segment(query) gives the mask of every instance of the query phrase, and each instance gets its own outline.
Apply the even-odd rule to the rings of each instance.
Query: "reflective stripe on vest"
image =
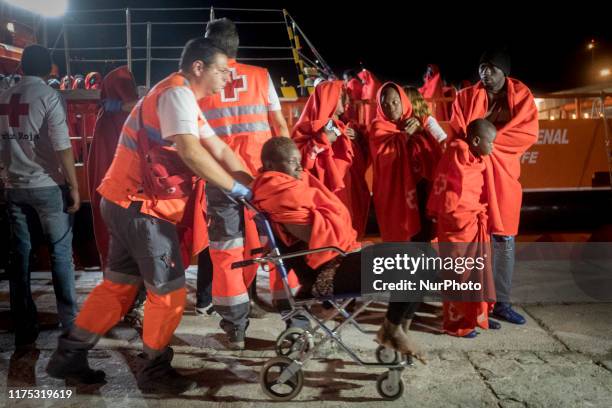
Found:
[[[123,132],[122,132],[120,136],[119,143],[120,144],[129,149],[133,151],[137,151],[138,147],[137,141],[134,139],[128,136]]]
[[[120,135],[119,143],[131,150],[136,151],[138,147],[137,141],[137,137],[140,127],[138,117],[138,109],[142,115],[142,104],[140,101],[136,106],[135,112],[129,116],[125,123]],[[151,126],[144,125],[148,137],[151,142],[165,146],[172,146],[172,142],[163,139],[160,131]]]
[[[236,106],[221,108],[214,109],[203,111],[205,118],[210,121],[211,120],[219,119],[224,117],[246,115],[265,114],[267,115],[268,111],[267,106],[263,105],[248,105],[244,106]]]
[[[260,122],[242,123],[228,125],[224,125],[212,128],[216,135],[221,137],[224,136],[228,136],[243,133],[248,133],[263,132],[270,131],[270,127],[268,121],[258,121]]]

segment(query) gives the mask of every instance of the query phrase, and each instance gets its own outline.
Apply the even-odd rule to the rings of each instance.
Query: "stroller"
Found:
[[[255,214],[254,218],[263,247],[255,249],[250,253],[254,258],[234,263],[231,268],[239,268],[258,263],[265,271],[270,271],[269,264],[273,264],[280,275],[290,308],[289,312],[281,316],[284,322],[299,315],[307,318],[314,326],[307,329],[295,327],[289,327],[278,336],[275,348],[277,356],[267,361],[260,372],[260,384],[264,393],[276,401],[289,401],[298,395],[303,387],[304,379],[302,368],[325,344],[331,342],[347,353],[353,361],[362,366],[384,368],[388,369],[378,377],[376,384],[377,390],[381,397],[387,400],[395,400],[402,396],[404,389],[401,373],[405,367],[413,364],[410,356],[405,358],[395,351],[381,346],[377,348],[375,354],[377,362],[364,362],[345,344],[340,336],[342,330],[352,324],[359,332],[366,333],[355,320],[375,299],[361,298],[362,303],[352,314],[347,311],[347,306],[362,295],[343,294],[338,296],[320,298],[296,299],[291,290],[287,279],[288,273],[282,260],[299,257],[318,252],[333,251],[344,257],[347,253],[336,247],[325,247],[282,254],[270,224],[265,215],[248,202],[241,202]],[[333,307],[333,313],[324,319],[318,317],[311,311],[311,307],[324,301],[329,302]],[[340,317],[340,322],[334,320]]]

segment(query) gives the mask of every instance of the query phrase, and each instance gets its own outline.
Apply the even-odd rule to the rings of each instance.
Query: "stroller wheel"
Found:
[[[285,357],[295,356],[302,351],[307,352],[311,347],[309,335],[303,328],[292,327],[282,332],[277,339],[275,349],[277,356],[287,356]]]
[[[382,374],[378,377],[376,385],[378,393],[382,397],[387,400],[396,400],[401,397],[404,391],[404,385],[400,376],[397,381],[393,381],[390,377],[388,370]]]
[[[377,361],[382,364],[398,364],[400,360],[400,356],[398,352],[394,350],[385,347],[385,346],[379,345],[375,352]]]
[[[275,357],[266,362],[260,374],[260,384],[264,393],[276,401],[289,401],[299,394],[303,386],[304,380],[304,376],[301,368],[286,380],[281,378],[282,375],[285,371],[293,362],[290,358],[284,357]]]

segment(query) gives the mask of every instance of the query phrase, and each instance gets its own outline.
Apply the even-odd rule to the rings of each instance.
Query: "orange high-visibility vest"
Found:
[[[214,131],[243,161],[252,174],[256,174],[262,165],[260,155],[263,144],[272,136],[271,130],[268,120],[269,94],[269,75],[267,69],[255,66],[237,63],[234,59],[230,59],[228,65],[231,72],[231,79],[221,93],[212,96],[200,99],[199,105],[205,118]]]
[[[113,161],[97,191],[106,199],[126,208],[134,201],[143,201],[141,212],[175,223],[179,222],[182,218],[189,196],[169,199],[156,199],[144,193],[141,160],[138,150],[139,112],[142,104],[142,123],[146,127],[149,141],[163,146],[169,153],[175,155],[177,162],[181,160],[171,142],[161,138],[160,121],[157,112],[158,99],[164,91],[174,87],[190,87],[189,83],[184,76],[178,73],[174,73],[157,84],[133,109],[123,126]],[[204,125],[204,120],[199,118],[198,128]]]

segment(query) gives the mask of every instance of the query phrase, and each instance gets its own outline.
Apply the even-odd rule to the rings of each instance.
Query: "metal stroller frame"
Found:
[[[378,377],[376,387],[381,397],[387,400],[394,400],[400,398],[404,390],[404,385],[400,374],[405,367],[412,364],[411,356],[404,358],[396,351],[380,346],[376,349],[376,362],[366,362],[359,358],[341,339],[340,333],[347,325],[352,325],[362,333],[366,333],[355,320],[375,299],[368,299],[351,314],[345,309],[351,302],[362,295],[342,295],[322,298],[296,299],[291,290],[287,279],[288,275],[283,260],[326,251],[333,251],[344,257],[347,253],[336,247],[325,247],[282,254],[277,243],[271,226],[264,213],[260,212],[249,202],[242,200],[243,204],[256,214],[254,218],[259,234],[266,242],[264,247],[253,250],[251,254],[260,256],[231,264],[234,269],[258,263],[268,272],[270,263],[274,264],[280,274],[283,286],[291,311],[281,317],[285,321],[299,315],[307,317],[315,326],[307,329],[295,327],[289,327],[278,336],[276,343],[276,352],[277,356],[267,361],[260,373],[260,384],[264,393],[276,401],[289,401],[299,394],[303,386],[304,378],[302,367],[327,343],[331,341],[347,353],[352,360],[361,366],[384,368],[389,369]],[[318,318],[311,310],[311,306],[323,301],[331,302],[335,310],[325,319]],[[343,321],[335,322],[335,327],[330,328],[325,324],[331,322],[337,317],[342,317]]]

